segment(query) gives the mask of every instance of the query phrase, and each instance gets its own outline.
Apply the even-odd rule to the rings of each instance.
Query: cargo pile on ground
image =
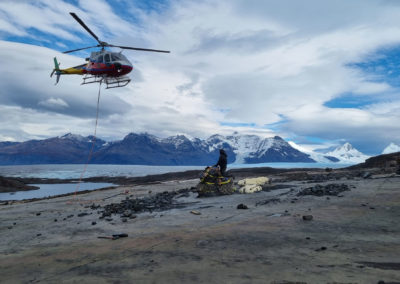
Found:
[[[198,198],[197,187],[199,179],[182,179],[120,186],[114,189],[96,191],[75,196],[67,196],[30,202],[9,202],[0,204],[0,283],[77,283],[306,283],[385,283],[400,283],[400,277],[400,177],[378,169],[358,169],[352,170],[311,170],[281,171],[256,169],[252,174],[248,169],[236,175],[235,181],[247,178],[267,177],[273,181],[250,193]],[[315,178],[331,174],[329,179]],[[362,176],[367,170],[370,174],[368,178]]]

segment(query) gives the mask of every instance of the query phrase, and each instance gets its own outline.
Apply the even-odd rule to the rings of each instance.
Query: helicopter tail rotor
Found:
[[[54,63],[55,67],[50,75],[51,78],[54,74],[54,72],[57,76],[56,79],[56,83],[55,83],[56,85],[59,81],[61,73],[61,71],[59,67],[60,63],[58,62],[56,57],[54,57]]]

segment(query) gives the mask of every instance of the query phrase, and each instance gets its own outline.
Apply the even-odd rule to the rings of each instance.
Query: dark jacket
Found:
[[[215,167],[218,166],[220,167],[221,175],[225,176],[225,172],[227,167],[227,156],[226,152],[222,149],[220,149],[220,154],[219,159],[216,165],[214,165]]]

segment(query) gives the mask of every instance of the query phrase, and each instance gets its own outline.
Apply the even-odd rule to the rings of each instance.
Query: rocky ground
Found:
[[[32,186],[30,186],[22,182],[15,179],[11,179],[2,177],[0,175],[0,192],[13,192],[20,191],[33,190],[38,189],[38,187]]]
[[[360,167],[351,169],[298,170],[252,169],[230,171],[237,179],[242,177],[269,176],[273,182],[258,193],[201,198],[194,191],[198,181],[194,172],[177,178],[169,177],[127,182],[117,188],[30,202],[3,202],[0,207],[0,282],[13,283],[190,283],[400,283],[400,176],[394,174],[393,169]]]

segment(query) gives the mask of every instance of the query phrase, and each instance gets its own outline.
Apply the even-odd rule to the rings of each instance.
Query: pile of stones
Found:
[[[129,217],[134,216],[135,213],[159,211],[168,210],[174,208],[181,208],[185,206],[185,205],[175,201],[173,198],[187,195],[192,189],[182,189],[177,191],[167,192],[158,193],[148,197],[131,199],[127,197],[127,198],[119,203],[112,203],[104,206],[104,210],[101,213],[100,219],[111,216],[113,214],[117,214],[122,216],[120,217]]]
[[[312,187],[306,188],[300,191],[297,195],[298,196],[310,195],[319,196],[323,196],[327,195],[332,196],[337,196],[342,192],[346,191],[350,191],[349,185],[345,184],[332,184],[322,185],[318,184]]]

